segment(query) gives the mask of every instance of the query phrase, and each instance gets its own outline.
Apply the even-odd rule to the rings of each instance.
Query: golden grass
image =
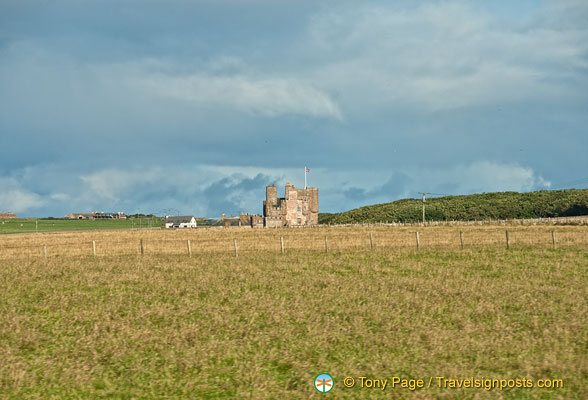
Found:
[[[459,251],[459,229],[420,228],[422,247],[417,253],[414,248],[414,229],[363,228],[352,229],[156,231],[61,234],[1,237],[0,248],[16,247],[35,250],[18,255],[2,250],[0,280],[0,398],[297,398],[485,398],[588,398],[588,253],[585,227],[556,227],[559,249],[551,249],[551,229],[532,227],[511,230],[512,249],[504,250],[504,229],[487,227],[463,228],[467,249]],[[345,376],[426,378],[440,376],[452,378],[553,378],[565,381],[561,389],[424,389],[413,391],[388,387],[385,391],[342,387]],[[311,382],[320,371],[334,375],[335,387],[329,396],[315,392]],[[193,240],[193,258],[185,256],[186,239]],[[97,241],[100,257],[91,257],[91,239]],[[234,258],[232,239],[239,240],[239,257]],[[138,255],[140,238],[145,239],[146,255]],[[330,254],[324,254],[324,235],[329,235]],[[280,235],[285,239],[287,254],[280,254]],[[376,248],[370,252],[369,231],[373,231]],[[41,243],[48,245],[49,258],[42,258]]]
[[[509,230],[510,247],[529,247],[552,248],[552,231],[555,232],[557,246],[561,248],[588,248],[588,226],[519,226],[506,228],[502,226],[473,226],[451,227],[444,226],[420,227],[396,227],[376,226],[371,227],[324,227],[308,229],[239,229],[149,230],[107,231],[10,235],[0,236],[0,258],[43,256],[43,245],[46,245],[48,256],[92,255],[92,241],[95,241],[97,255],[125,255],[140,254],[140,240],[143,240],[146,254],[187,254],[187,240],[191,240],[192,254],[221,253],[234,253],[234,240],[236,240],[239,253],[263,251],[281,252],[280,237],[284,239],[285,250],[325,251],[325,236],[328,237],[329,250],[337,252],[364,250],[370,250],[370,231],[373,235],[374,247],[388,249],[416,248],[416,234],[418,230],[421,249],[459,250],[461,245],[459,232],[463,232],[464,248],[494,247],[503,249],[506,245],[505,231]]]

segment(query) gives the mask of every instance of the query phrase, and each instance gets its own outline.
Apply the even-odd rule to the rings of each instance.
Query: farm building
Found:
[[[165,227],[169,229],[174,228],[197,228],[197,222],[194,216],[167,216],[165,223]]]
[[[0,219],[16,219],[17,217],[17,215],[15,213],[11,212],[4,212],[0,213]]]
[[[259,228],[263,227],[263,217],[258,214],[246,214],[242,213],[238,216],[232,216],[228,217],[223,213],[220,220],[218,220],[213,226],[232,227],[250,227]]]
[[[125,219],[127,218],[126,214],[122,212],[112,213],[107,213],[94,211],[90,213],[71,213],[64,216],[65,219],[76,219],[80,220],[89,219]]]

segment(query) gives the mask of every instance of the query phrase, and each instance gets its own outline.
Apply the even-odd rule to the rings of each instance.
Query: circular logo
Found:
[[[314,386],[316,390],[322,393],[326,393],[332,390],[334,385],[334,381],[331,375],[327,374],[328,373],[323,373],[318,375],[317,375],[314,380]]]

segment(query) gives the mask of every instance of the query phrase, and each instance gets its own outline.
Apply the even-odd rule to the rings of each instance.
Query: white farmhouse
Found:
[[[166,218],[165,227],[168,228],[196,228],[197,224],[196,220],[194,216],[169,216]]]

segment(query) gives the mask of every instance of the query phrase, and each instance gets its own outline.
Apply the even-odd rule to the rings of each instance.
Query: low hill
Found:
[[[543,191],[522,193],[514,192],[503,192],[430,198],[426,200],[426,221],[465,220],[517,219],[573,216],[588,215],[588,189],[571,189],[573,190]],[[403,199],[394,202],[367,206],[340,213],[319,213],[319,224],[338,224],[388,222],[402,222],[406,223],[422,221],[422,199]]]

